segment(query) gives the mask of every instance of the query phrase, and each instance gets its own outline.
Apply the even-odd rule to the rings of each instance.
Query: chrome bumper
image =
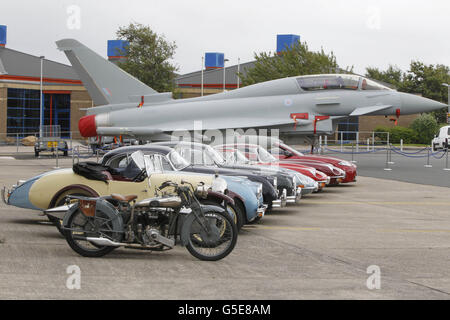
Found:
[[[4,186],[1,190],[1,197],[3,202],[7,205],[9,205],[8,201],[9,199],[10,194],[10,190],[9,190],[5,187]]]
[[[264,205],[264,204],[260,206],[257,210],[257,215],[258,217],[262,217],[264,216],[266,211],[268,207],[268,205]]]
[[[283,191],[279,199],[272,201],[272,207],[274,208],[278,208],[285,207],[287,203],[287,190],[285,189],[283,189]]]
[[[295,194],[296,195],[291,196],[287,196],[287,203],[293,204],[292,203],[296,204],[299,203],[302,196],[302,188],[297,188]]]

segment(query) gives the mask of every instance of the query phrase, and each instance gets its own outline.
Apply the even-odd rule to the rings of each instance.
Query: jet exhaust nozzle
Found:
[[[80,133],[83,137],[94,137],[98,135],[97,133],[96,126],[95,115],[87,115],[89,116],[85,116],[80,119],[78,125]]]

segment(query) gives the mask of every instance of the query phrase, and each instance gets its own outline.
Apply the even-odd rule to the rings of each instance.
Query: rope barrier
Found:
[[[392,151],[398,154],[402,155],[406,157],[413,158],[425,158],[431,156],[435,157],[433,156],[437,154],[438,154],[443,151],[439,151],[437,152],[424,155],[417,155],[409,154],[398,151],[394,148],[392,148]]]
[[[375,150],[370,151],[356,152],[347,152],[336,150],[331,149],[327,148],[325,148],[323,149],[328,151],[335,152],[342,154],[367,154],[374,153],[382,151],[386,151],[388,149],[386,148],[378,148]]]
[[[427,150],[429,148],[427,147],[426,147],[422,149],[418,150],[420,151],[411,152],[407,152],[409,153],[402,151],[401,149],[394,146],[391,146],[392,149],[400,150],[400,152],[404,153],[405,154],[417,154]]]

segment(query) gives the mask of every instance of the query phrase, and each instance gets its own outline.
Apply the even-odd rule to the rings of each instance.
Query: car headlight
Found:
[[[227,183],[224,179],[219,177],[215,177],[212,183],[212,184],[211,188],[213,192],[225,193],[225,192],[227,188]]]
[[[344,161],[339,162],[339,165],[346,166],[352,167],[351,166],[353,165],[349,162],[344,160]]]
[[[262,191],[263,187],[261,183],[260,182],[257,188],[257,199],[259,200],[262,196]]]

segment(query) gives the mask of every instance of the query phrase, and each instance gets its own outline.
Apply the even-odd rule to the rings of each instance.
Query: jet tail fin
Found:
[[[114,104],[130,102],[130,96],[142,96],[156,94],[156,91],[124,71],[114,64],[108,61],[93,51],[76,40],[72,39],[64,39],[56,42],[58,49],[64,52],[89,93],[94,102],[97,106],[109,104]]]

